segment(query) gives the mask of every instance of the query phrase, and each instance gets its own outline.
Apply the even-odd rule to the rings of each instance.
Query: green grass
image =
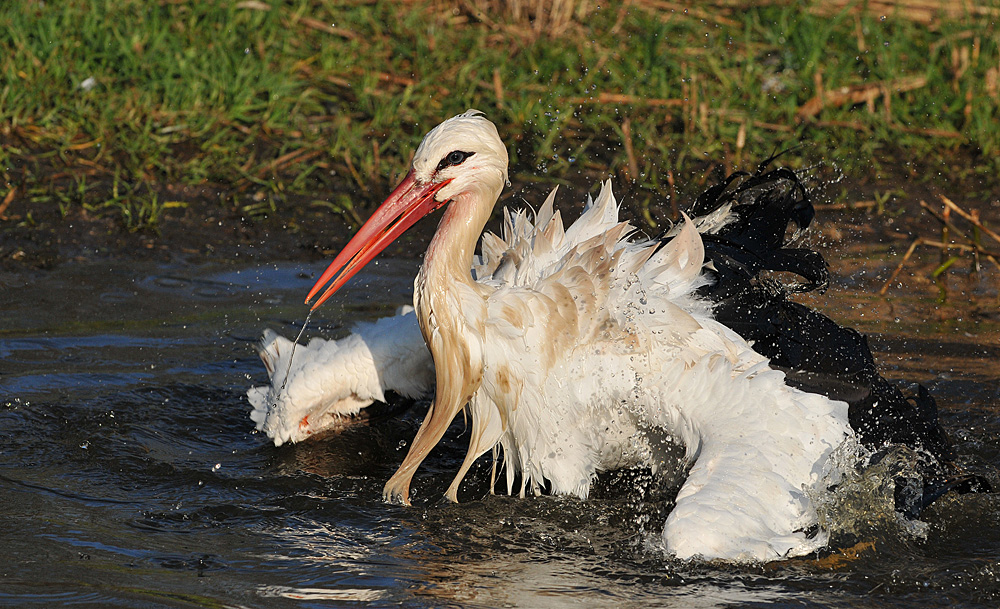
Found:
[[[82,206],[94,213],[117,214],[126,230],[154,230],[166,203],[176,204],[170,185],[210,186],[218,195],[219,205],[235,205],[254,218],[277,212],[294,201],[325,203],[354,222],[355,208],[378,199],[401,173],[423,134],[438,121],[472,106],[486,111],[507,139],[518,178],[588,183],[597,174],[625,173],[651,201],[662,201],[678,182],[713,165],[738,168],[805,141],[784,160],[798,166],[827,158],[849,173],[875,174],[886,164],[946,164],[956,177],[994,176],[1000,167],[1000,54],[995,19],[968,16],[921,25],[903,17],[842,12],[822,16],[774,1],[733,10],[711,9],[714,21],[654,7],[652,1],[636,1],[626,12],[613,3],[591,13],[557,40],[534,37],[495,14],[486,24],[444,2],[294,0],[258,2],[70,0],[0,3],[0,202],[13,189],[25,213],[8,212],[6,223],[30,221],[31,211]],[[918,77],[926,79],[921,86],[864,103],[828,107],[805,121],[796,114],[815,93],[818,78],[826,90]]]

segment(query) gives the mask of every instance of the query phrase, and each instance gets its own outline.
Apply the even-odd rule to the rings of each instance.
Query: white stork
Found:
[[[547,484],[551,492],[586,497],[597,472],[637,464],[656,464],[657,447],[643,430],[661,428],[683,444],[692,467],[662,532],[666,550],[679,558],[767,561],[809,553],[826,544],[813,500],[835,474],[830,454],[852,436],[847,403],[796,389],[740,336],[713,318],[711,305],[694,292],[707,282],[702,237],[688,219],[669,242],[630,239],[636,229],[618,219],[618,207],[607,182],[579,219],[566,230],[550,196],[531,223],[525,214],[508,214],[504,239],[485,234],[479,258],[473,251],[507,178],[508,155],[493,123],[471,110],[434,127],[417,149],[409,174],[331,264],[308,295],[307,304],[327,284],[314,309],[419,218],[448,204],[415,281],[414,311],[361,327],[344,341],[311,343],[301,363],[288,368],[291,343],[271,335],[261,355],[272,374],[272,387],[251,389],[255,420],[277,443],[300,439],[326,415],[355,412],[390,388],[415,396],[435,387],[434,400],[401,466],[384,487],[385,499],[408,503],[412,475],[463,407],[472,415],[468,455],[446,494],[454,502],[460,482],[476,458],[500,446],[510,492],[519,472],[523,491]],[[399,388],[385,377],[390,372],[408,380]],[[318,371],[325,366],[333,373],[327,379]],[[423,341],[413,331],[415,316]]]

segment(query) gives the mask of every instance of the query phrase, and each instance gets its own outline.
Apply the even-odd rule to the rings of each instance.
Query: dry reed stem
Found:
[[[496,98],[496,105],[499,109],[504,104],[505,94],[499,69],[494,68],[492,76],[494,94]]]
[[[528,31],[536,38],[544,35],[553,38],[557,38],[576,22],[581,20],[588,15],[591,9],[589,0],[463,0],[462,4],[468,9],[472,9],[474,16],[492,27],[500,27],[501,23],[516,27],[521,33]]]
[[[639,174],[638,169],[638,164],[632,141],[631,130],[631,124],[630,119],[626,118],[621,126],[622,129],[624,145],[628,161],[629,177],[632,181],[638,179]]]
[[[357,33],[343,28],[337,28],[327,24],[317,19],[310,17],[292,15],[284,20],[286,24],[301,25],[307,28],[348,39],[356,39],[359,37]],[[264,2],[257,0],[243,0],[235,5],[236,9],[251,10],[266,12],[272,10],[272,6]]]
[[[893,272],[883,285],[879,291],[879,296],[884,296],[888,290],[889,286],[894,282],[906,263],[912,255],[918,245],[926,243],[935,243],[923,238],[918,238],[912,242],[902,259]]]
[[[10,206],[16,195],[17,188],[16,186],[11,188],[11,189],[0,203],[0,219],[6,219],[5,213],[9,206]]]
[[[960,207],[944,195],[939,195],[943,203],[979,229],[999,243],[1000,243],[1000,235],[985,226],[976,218],[971,214]]]
[[[359,173],[356,169],[350,157],[349,151],[345,150],[344,153],[344,159],[348,169],[352,176],[363,191],[368,194],[369,190],[365,182],[361,177]]]
[[[851,203],[814,204],[814,208],[818,211],[829,210],[848,210],[867,209],[878,206],[878,202],[871,200],[862,200]]]
[[[940,213],[934,209],[925,201],[920,200],[920,206],[942,225],[942,240],[936,241],[921,237],[914,240],[893,272],[883,285],[879,291],[879,295],[885,295],[889,287],[896,279],[918,246],[923,245],[942,250],[942,255],[947,255],[948,250],[957,250],[961,252],[969,252],[976,256],[983,256],[1000,270],[1000,253],[986,249],[975,239],[971,237],[953,223],[950,218],[950,212],[954,212],[971,223],[977,228],[992,238],[1000,245],[1000,236],[983,225],[974,214],[967,212],[945,196],[940,195],[945,207],[944,212]],[[951,243],[949,239],[954,236],[964,240],[968,243]]]
[[[1000,16],[1000,10],[994,6],[988,6],[984,3],[970,0],[828,0],[813,5],[809,10],[820,15],[834,15],[846,10],[856,13],[865,13],[905,19],[926,25],[933,25],[940,17],[959,18],[967,15],[984,17],[993,16]]]
[[[709,21],[732,27],[740,27],[739,23],[721,15],[719,10],[697,8],[700,6],[711,6],[716,3],[708,2],[703,3],[685,2],[674,2],[666,0],[633,0],[635,6],[642,9],[655,14],[662,20],[670,20],[678,14],[702,20]]]
[[[905,92],[923,87],[928,83],[925,76],[903,78],[892,81],[840,87],[832,90],[825,90],[820,80],[817,84],[817,94],[801,106],[796,115],[799,120],[807,120],[816,116],[826,107],[832,106],[855,105],[863,102],[867,104],[870,112],[874,112],[874,100],[882,96],[887,109],[890,102],[890,92]]]
[[[560,99],[560,102],[572,104],[622,104],[657,107],[679,107],[685,105],[685,100],[670,98],[665,99],[661,98],[645,98],[631,95],[607,93],[601,93],[595,97],[565,97]]]

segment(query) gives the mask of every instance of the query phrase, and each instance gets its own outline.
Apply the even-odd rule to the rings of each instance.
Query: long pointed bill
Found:
[[[440,202],[435,199],[436,193],[451,181],[447,180],[439,183],[420,184],[411,171],[362,227],[328,267],[310,291],[305,301],[307,305],[326,284],[330,284],[311,308],[315,310],[386,247],[421,218],[444,205],[448,201]]]

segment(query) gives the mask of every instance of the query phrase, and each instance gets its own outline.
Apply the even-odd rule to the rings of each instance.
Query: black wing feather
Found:
[[[797,235],[811,224],[816,213],[800,174],[783,167],[768,169],[772,156],[753,173],[736,172],[699,195],[691,211],[694,217],[705,216],[731,204],[730,221],[701,233],[713,282],[700,290],[700,295],[713,303],[715,318],[752,343],[754,350],[771,359],[771,365],[786,372],[787,384],[849,403],[849,422],[863,444],[875,450],[893,444],[902,444],[933,456],[925,466],[923,494],[916,501],[896,506],[906,514],[916,513],[949,489],[961,492],[989,490],[989,484],[981,477],[959,473],[947,435],[939,422],[936,402],[922,386],[915,397],[906,398],[899,388],[879,374],[866,338],[854,329],[841,326],[825,315],[787,299],[790,293],[825,289],[829,282],[828,265],[819,252],[791,245]],[[792,224],[796,230],[789,236]]]

